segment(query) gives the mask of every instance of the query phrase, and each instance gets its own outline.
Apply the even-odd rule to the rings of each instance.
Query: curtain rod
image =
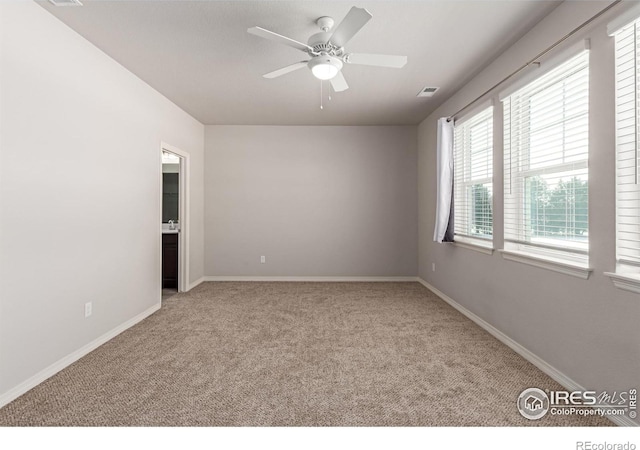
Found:
[[[533,65],[539,66],[540,62],[537,60],[552,50],[605,13],[610,9],[622,1],[623,0],[616,0],[596,14],[563,37],[552,45],[547,48],[523,65],[503,79],[488,89],[479,96],[447,118],[448,123],[459,114],[491,92],[499,86],[525,69]]]

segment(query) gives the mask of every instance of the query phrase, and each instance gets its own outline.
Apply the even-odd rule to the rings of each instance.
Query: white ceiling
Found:
[[[38,3],[204,124],[327,125],[375,125],[418,124],[447,98],[558,5],[558,1],[525,0],[517,1],[355,1],[111,1],[83,0],[84,7],[55,7],[43,0]],[[320,110],[320,82],[305,68],[276,79],[266,80],[260,75],[307,58],[301,51],[247,34],[246,28],[259,26],[303,42],[319,30],[314,23],[319,16],[330,15],[339,23],[352,6],[365,7],[374,17],[346,46],[348,52],[408,55],[408,64],[401,69],[346,65],[343,72],[350,86],[348,91],[333,94],[331,102],[325,101],[330,85],[324,82],[325,108]],[[437,86],[441,88],[433,98],[415,98],[424,86]],[[532,55],[523,55],[523,62]]]

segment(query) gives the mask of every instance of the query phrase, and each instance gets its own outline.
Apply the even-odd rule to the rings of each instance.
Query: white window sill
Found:
[[[567,262],[555,259],[546,258],[519,251],[507,250],[499,250],[505,260],[513,261],[569,275],[584,279],[588,279],[593,269],[579,264]]]
[[[615,287],[632,292],[636,293],[640,293],[640,274],[630,273],[619,273],[605,272],[604,275],[610,277]]]
[[[479,243],[467,241],[468,240],[455,240],[453,243],[455,246],[471,250],[485,254],[492,255],[494,250],[490,245],[483,245]]]

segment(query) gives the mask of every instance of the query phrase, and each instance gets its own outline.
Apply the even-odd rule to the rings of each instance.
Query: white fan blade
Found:
[[[337,26],[329,40],[332,44],[338,47],[342,47],[373,17],[366,9],[362,8],[352,7],[351,9],[341,23]]]
[[[263,75],[264,78],[272,79],[286,74],[307,66],[308,61],[301,61],[274,71]]]
[[[407,56],[371,54],[349,54],[343,59],[348,63],[353,64],[375,66],[394,68],[402,68],[407,62]]]
[[[281,43],[305,52],[314,50],[311,47],[307,45],[289,38],[259,27],[247,28],[247,32],[266,39]]]
[[[349,87],[341,71],[339,71],[335,77],[329,80],[334,91],[337,92],[341,92],[348,89]]]

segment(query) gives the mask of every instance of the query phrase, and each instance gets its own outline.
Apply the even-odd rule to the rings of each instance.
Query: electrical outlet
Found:
[[[84,312],[85,310],[85,318],[86,318],[92,315],[92,302],[89,302],[85,303]]]
[[[435,272],[436,271],[436,267],[435,263],[432,263],[432,272]]]
[[[266,263],[266,256],[261,256],[260,258],[260,262],[263,264]]]

